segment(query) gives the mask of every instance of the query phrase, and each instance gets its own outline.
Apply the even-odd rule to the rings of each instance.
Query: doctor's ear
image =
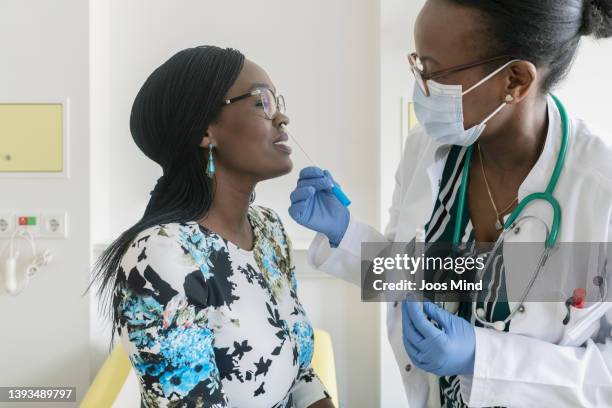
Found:
[[[538,74],[535,65],[528,61],[518,61],[511,64],[508,68],[507,82],[505,90],[505,99],[507,103],[516,103],[522,100],[531,92],[537,90]],[[510,94],[512,98],[506,96]]]

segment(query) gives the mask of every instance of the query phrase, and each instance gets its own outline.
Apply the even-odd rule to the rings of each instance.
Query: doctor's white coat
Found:
[[[469,406],[546,407],[612,407],[612,304],[609,291],[607,301],[588,303],[585,308],[572,310],[570,325],[561,324],[567,310],[563,302],[545,303],[526,303],[524,313],[518,313],[511,321],[508,333],[477,327],[474,375],[460,377],[461,394]],[[421,128],[417,128],[409,136],[395,176],[395,186],[389,221],[383,234],[351,217],[347,231],[337,248],[331,248],[325,236],[318,233],[309,247],[308,260],[313,267],[354,283],[360,284],[361,242],[409,242],[419,235],[432,212],[446,158],[451,146],[438,144],[426,136]],[[612,242],[612,148],[591,132],[581,120],[570,117],[569,146],[564,166],[554,194],[563,209],[558,242]],[[390,301],[387,305],[387,322],[388,338],[400,370],[410,407],[440,406],[437,378],[415,367],[405,352],[402,340],[401,306]],[[562,135],[560,113],[550,96],[548,100],[549,128],[542,155],[519,188],[519,200],[531,193],[545,191],[559,152]],[[544,242],[546,231],[541,223],[527,223],[508,237],[506,241]],[[534,215],[552,225],[552,211],[546,202],[539,200],[528,205],[521,215]],[[605,281],[609,288],[612,284],[610,272]],[[608,270],[612,262],[608,257]]]

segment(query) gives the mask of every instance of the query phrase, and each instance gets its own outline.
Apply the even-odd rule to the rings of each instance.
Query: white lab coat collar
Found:
[[[556,164],[562,141],[562,124],[560,112],[551,96],[547,96],[548,117],[549,121],[545,144],[543,150],[534,166],[525,179],[519,188],[519,200],[521,200],[527,195],[536,192],[545,191],[552,175]],[[570,135],[571,133],[571,121],[570,123]]]

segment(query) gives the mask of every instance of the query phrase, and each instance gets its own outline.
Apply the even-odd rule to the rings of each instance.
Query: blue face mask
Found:
[[[466,146],[473,144],[483,132],[487,122],[512,100],[511,96],[479,124],[468,129],[464,129],[464,120],[462,104],[462,97],[488,80],[512,63],[519,60],[512,60],[500,67],[464,92],[461,85],[444,85],[431,80],[427,81],[430,97],[426,96],[421,88],[415,83],[413,95],[415,113],[418,121],[423,127],[427,135],[439,143]]]

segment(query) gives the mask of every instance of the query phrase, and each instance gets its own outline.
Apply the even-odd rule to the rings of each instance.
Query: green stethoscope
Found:
[[[552,226],[548,232],[544,250],[541,255],[537,267],[518,304],[504,321],[489,322],[485,320],[485,314],[483,309],[476,309],[476,301],[472,302],[472,313],[479,322],[485,326],[492,327],[502,332],[507,323],[513,318],[517,311],[523,308],[523,304],[537,277],[548,258],[550,252],[557,242],[561,219],[561,206],[553,194],[563,167],[568,147],[569,123],[567,112],[558,97],[551,95],[560,113],[562,124],[562,138],[561,145],[557,160],[546,190],[542,192],[533,193],[524,198],[512,212],[504,224],[503,230],[490,253],[495,253],[503,241],[505,234],[516,226],[518,217],[528,204],[536,200],[543,200],[550,204],[554,213]],[[462,219],[467,192],[469,171],[473,150],[473,144],[467,148],[459,195],[458,213],[454,229],[453,242],[455,246],[460,245]],[[487,270],[491,261],[495,257],[487,256],[487,261],[482,271]]]

